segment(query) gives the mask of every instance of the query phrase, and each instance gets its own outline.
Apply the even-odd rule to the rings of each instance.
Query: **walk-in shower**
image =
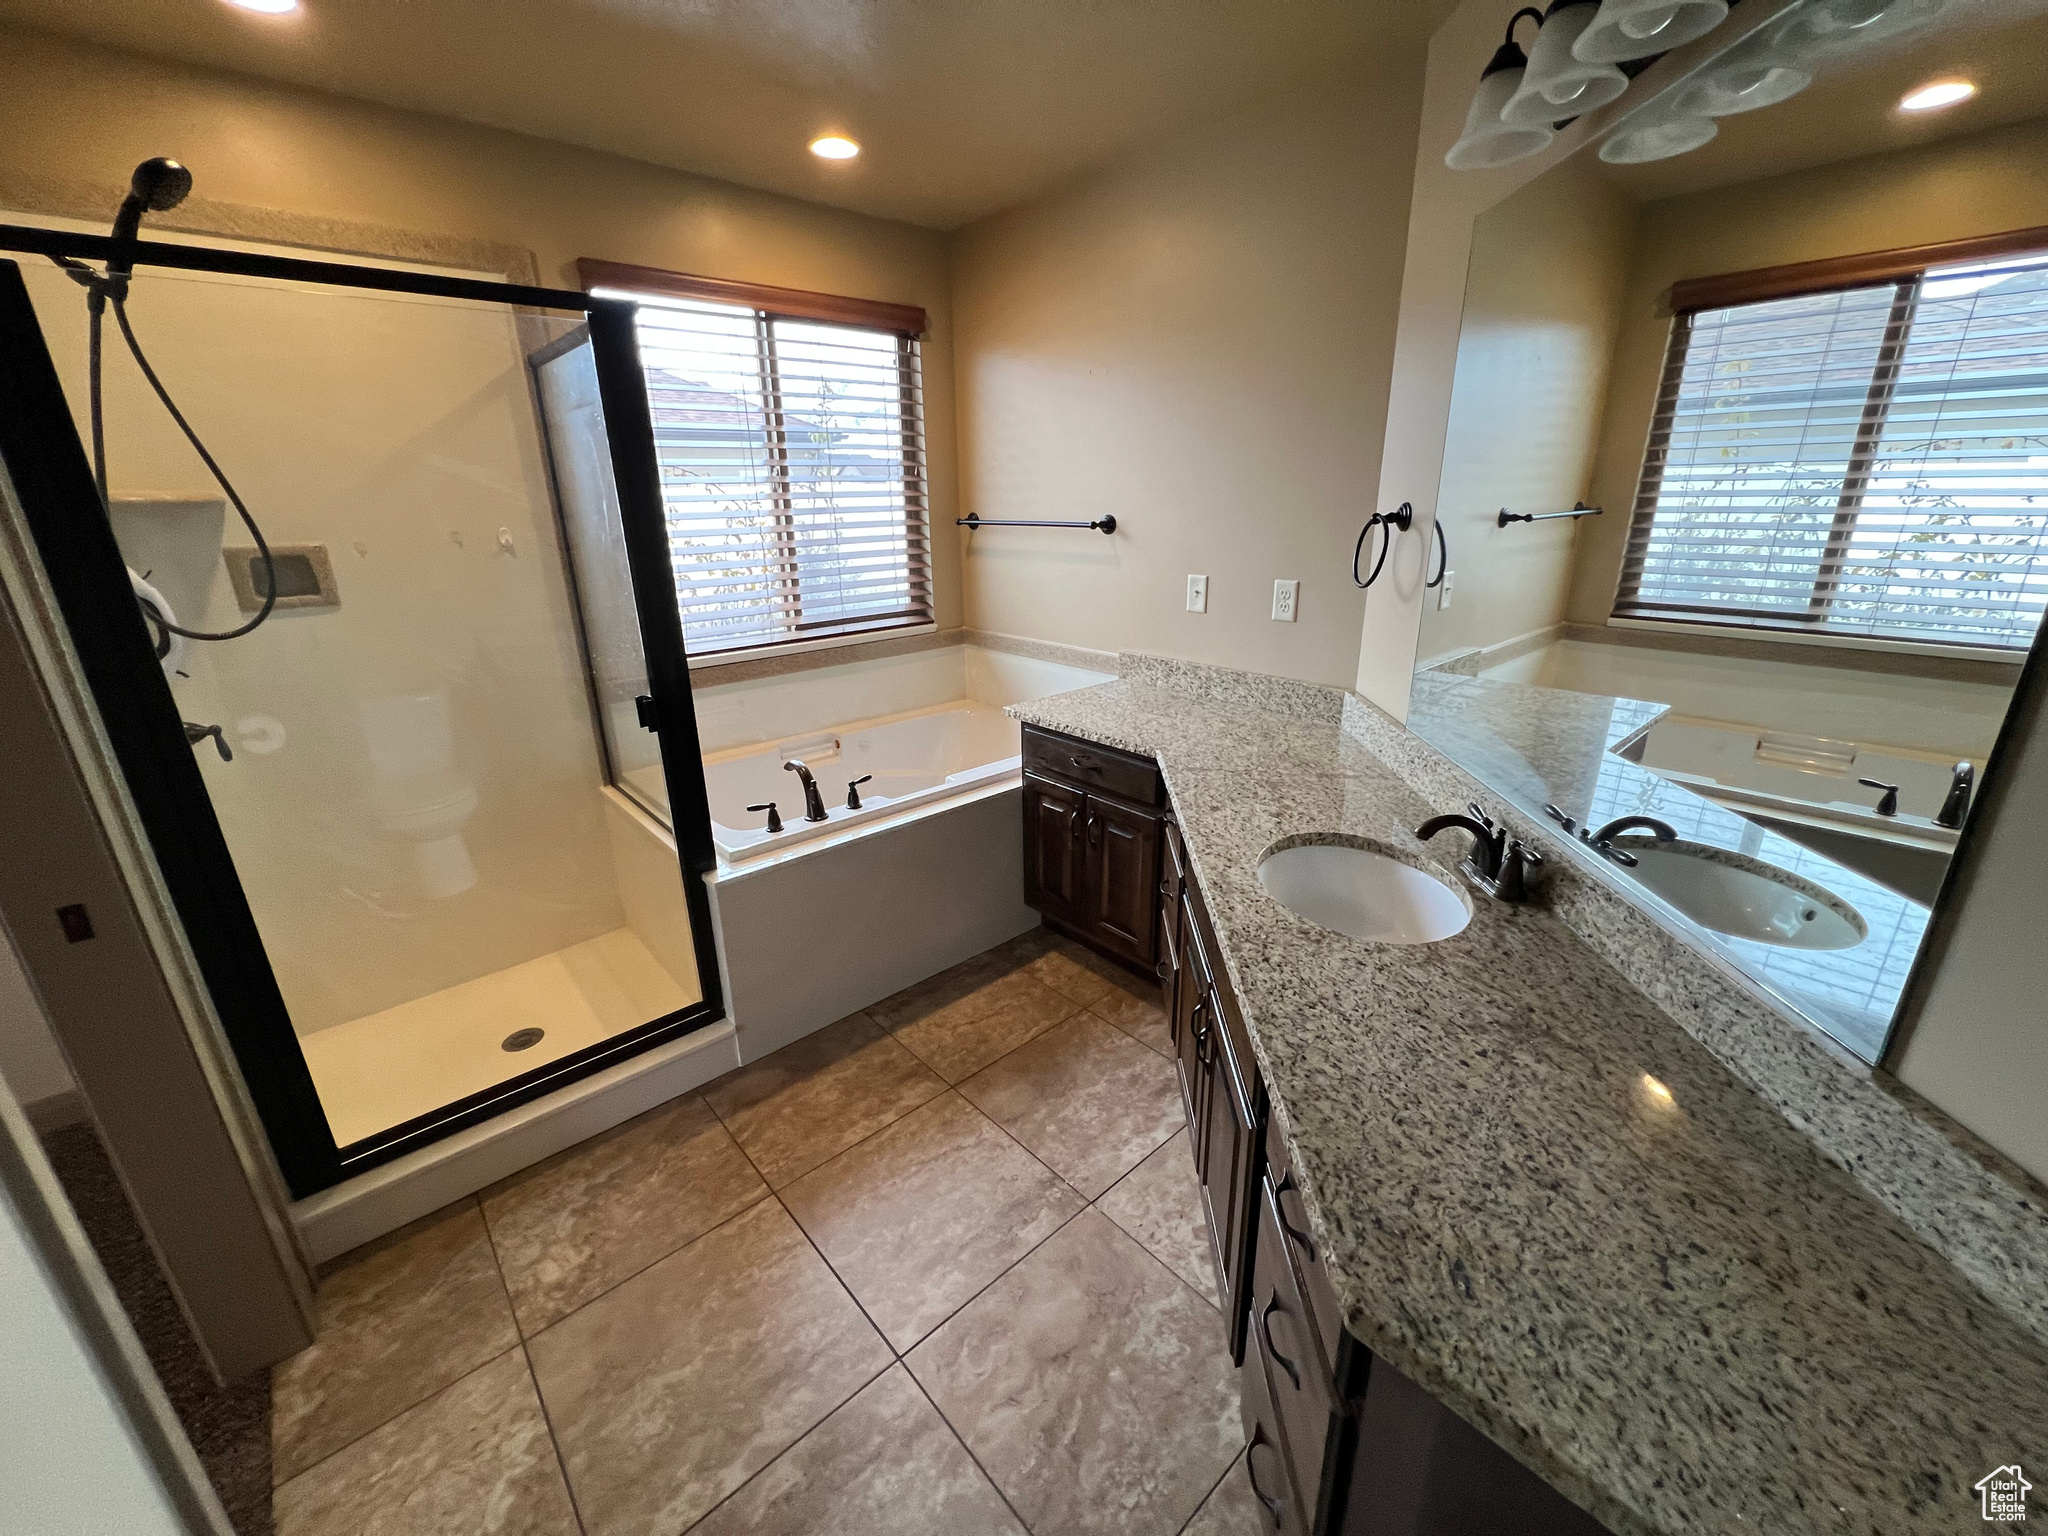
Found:
[[[0,227],[0,309],[0,438],[12,517],[23,519],[177,912],[293,1191],[300,1196],[721,1016],[701,873],[715,858],[630,304],[410,266],[318,264],[265,251]],[[87,315],[80,289],[50,258],[134,264],[126,308],[152,362],[263,528],[267,559],[121,348],[105,361],[108,509],[102,513],[84,449]],[[269,606],[269,621],[227,644],[189,644],[161,657],[134,594],[146,587],[185,628],[222,634]],[[661,778],[674,827],[659,827],[613,786],[615,764]],[[542,433],[534,358],[573,360],[546,375],[573,430]],[[557,513],[549,453],[574,456],[590,500]]]

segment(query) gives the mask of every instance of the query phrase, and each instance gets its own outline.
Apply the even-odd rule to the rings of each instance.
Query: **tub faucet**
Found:
[[[1942,807],[1933,820],[1936,824],[1945,828],[1960,829],[1970,809],[1974,779],[1974,767],[1970,761],[1956,763],[1952,771],[1952,783]]]
[[[802,786],[805,799],[805,821],[810,822],[822,822],[828,820],[828,814],[823,805],[820,791],[810,770],[802,760],[793,759],[784,763],[784,769],[796,773]]]

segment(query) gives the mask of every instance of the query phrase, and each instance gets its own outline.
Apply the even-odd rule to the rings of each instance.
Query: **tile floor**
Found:
[[[279,1536],[624,1536],[1114,1532],[1239,1536],[1264,1528],[1241,1467],[1243,1439],[1162,1016],[1153,987],[1037,929],[338,1261],[321,1284],[319,1342],[275,1371],[275,1512]]]

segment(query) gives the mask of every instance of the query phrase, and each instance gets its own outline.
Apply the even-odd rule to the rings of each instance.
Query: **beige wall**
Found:
[[[981,628],[1108,650],[1146,650],[1348,686],[1355,673],[1362,599],[1349,583],[1348,557],[1378,481],[1420,85],[1421,47],[1397,47],[1259,111],[1219,123],[1052,196],[958,232],[953,243],[963,506],[990,518],[1119,518],[1115,536],[1056,530],[988,530],[973,535],[964,562],[968,623]],[[1275,578],[1302,581],[1298,623],[1269,618]],[[1188,574],[1210,577],[1208,613],[1184,611]]]
[[[1582,153],[1485,213],[1475,222],[1437,514],[1452,558],[1451,605],[1425,596],[1417,655],[1426,660],[1493,644],[1556,624],[1563,617],[1579,520],[1499,526],[1498,510],[1535,513],[1567,509],[1585,495],[1597,451],[1606,381],[1630,256],[1635,208],[1601,175],[1600,161]]]
[[[924,349],[933,520],[948,531],[954,514],[951,342],[944,237],[935,231],[828,208],[565,145],[0,28],[0,92],[7,130],[0,137],[0,202],[19,201],[25,189],[123,188],[134,163],[165,153],[190,164],[198,178],[196,196],[321,220],[339,220],[525,247],[537,254],[541,281],[576,288],[575,258],[590,256],[739,279],[923,305],[932,321]],[[957,545],[941,536],[935,544],[936,603],[942,628],[961,622]]]
[[[1926,243],[2048,224],[2048,118],[1916,148],[1649,203],[1639,210],[1635,252],[1627,281],[1592,498],[1610,509],[1607,517],[1583,521],[1567,616],[1575,622],[1603,623],[1610,614],[1663,356],[1669,337],[1668,290],[1677,279]]]

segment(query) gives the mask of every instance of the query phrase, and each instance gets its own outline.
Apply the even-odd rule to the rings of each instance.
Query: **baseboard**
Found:
[[[25,1116],[38,1138],[86,1121],[90,1118],[83,1095],[77,1089],[68,1089],[22,1104]]]

